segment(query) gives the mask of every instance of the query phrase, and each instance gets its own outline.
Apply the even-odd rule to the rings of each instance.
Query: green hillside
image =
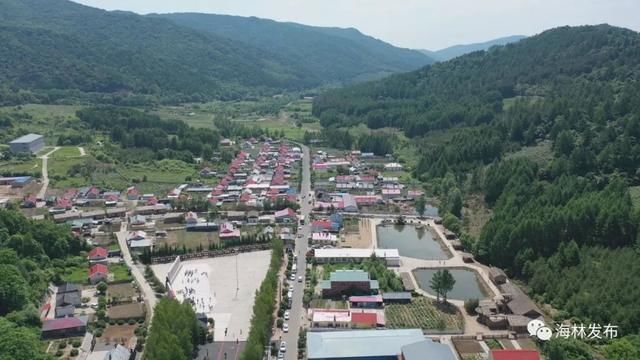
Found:
[[[466,55],[413,72],[329,92],[315,98],[313,111],[325,127],[347,127],[363,123],[371,128],[396,127],[412,138],[419,157],[412,174],[421,179],[431,193],[442,200],[441,212],[445,214],[445,224],[459,232],[465,247],[484,263],[504,267],[510,275],[526,282],[536,300],[551,305],[555,320],[620,325],[620,336],[640,333],[640,308],[635,305],[640,294],[640,268],[637,261],[639,215],[632,202],[628,187],[640,185],[640,35],[630,30],[602,25],[557,28],[507,46]],[[468,198],[475,194],[483,194],[485,206],[492,209],[492,216],[476,239],[465,231],[471,213],[453,205],[461,192]],[[551,147],[544,156],[536,156],[536,150],[549,143]],[[447,140],[435,144],[430,141],[432,132]],[[556,359],[592,358],[567,356]]]
[[[364,79],[397,72],[414,70],[434,61],[417,51],[395,47],[382,41],[365,35],[354,29],[313,27],[294,23],[277,22],[272,20],[250,17],[189,13],[152,15],[152,16],[169,19],[178,24],[243,43],[278,55],[287,60],[289,66],[301,68],[312,77],[327,81],[348,82],[358,79]]]
[[[479,43],[455,45],[437,51],[423,50],[419,50],[424,54],[438,61],[444,61],[473,52],[487,50],[494,46],[502,46],[522,40],[527,37],[520,35],[515,35],[511,36],[503,37]]]

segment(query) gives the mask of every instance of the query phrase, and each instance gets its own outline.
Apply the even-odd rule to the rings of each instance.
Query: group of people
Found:
[[[208,303],[205,302],[203,297],[195,297],[198,295],[195,288],[191,287],[185,285],[181,292],[183,293],[184,299],[190,302],[195,307],[197,312],[210,312],[213,308],[213,304],[212,299],[210,296]],[[184,278],[183,282],[185,282],[188,284],[199,284],[200,279],[196,270],[194,269],[184,270]],[[200,273],[200,276],[204,276],[208,277],[208,273],[204,271]]]

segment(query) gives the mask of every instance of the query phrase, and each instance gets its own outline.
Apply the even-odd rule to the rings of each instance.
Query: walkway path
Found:
[[[82,147],[78,147],[78,149],[80,153],[80,155],[81,157],[86,156],[86,153],[84,148]]]
[[[37,196],[38,199],[44,199],[49,184],[48,171],[48,158],[51,154],[61,148],[59,147],[54,147],[51,151],[39,157],[42,161],[42,186]]]
[[[144,296],[150,321],[153,316],[153,310],[155,307],[157,301],[155,293],[145,278],[143,273],[138,266],[134,264],[126,241],[127,231],[127,224],[126,220],[123,220],[120,231],[116,233],[122,256],[127,266],[131,269],[131,273],[134,277],[140,288]]]

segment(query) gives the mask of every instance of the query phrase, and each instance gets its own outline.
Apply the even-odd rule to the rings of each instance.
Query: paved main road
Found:
[[[301,145],[303,151],[302,170],[301,199],[301,213],[305,218],[305,225],[302,226],[302,231],[303,237],[296,237],[296,253],[298,253],[297,262],[297,272],[296,276],[302,276],[304,281],[305,276],[306,262],[306,255],[311,228],[309,214],[310,216],[311,208],[309,193],[311,189],[310,174],[310,152],[308,147]],[[290,311],[290,319],[288,323],[290,329],[288,333],[284,334],[283,339],[287,344],[287,350],[284,357],[289,360],[297,359],[297,345],[300,327],[303,323],[303,318],[305,314],[302,302],[304,290],[304,282],[297,282],[297,279],[294,283],[294,290],[292,303],[292,307]]]
[[[127,233],[127,224],[126,219],[123,219],[120,231],[116,233],[116,234],[123,258],[127,266],[131,269],[131,273],[138,284],[143,294],[147,308],[147,313],[149,316],[149,320],[151,320],[153,316],[153,310],[156,304],[156,300],[155,293],[145,278],[144,275],[138,266],[134,264],[126,241]]]

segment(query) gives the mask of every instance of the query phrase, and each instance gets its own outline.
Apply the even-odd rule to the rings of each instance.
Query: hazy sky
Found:
[[[503,36],[517,34],[532,35],[555,26],[607,23],[640,31],[640,0],[74,0],[79,3],[110,10],[127,10],[139,13],[194,12],[254,16],[282,21],[292,21],[310,25],[348,27],[354,27],[367,34],[399,46],[413,48],[438,49],[452,45],[484,41]]]

